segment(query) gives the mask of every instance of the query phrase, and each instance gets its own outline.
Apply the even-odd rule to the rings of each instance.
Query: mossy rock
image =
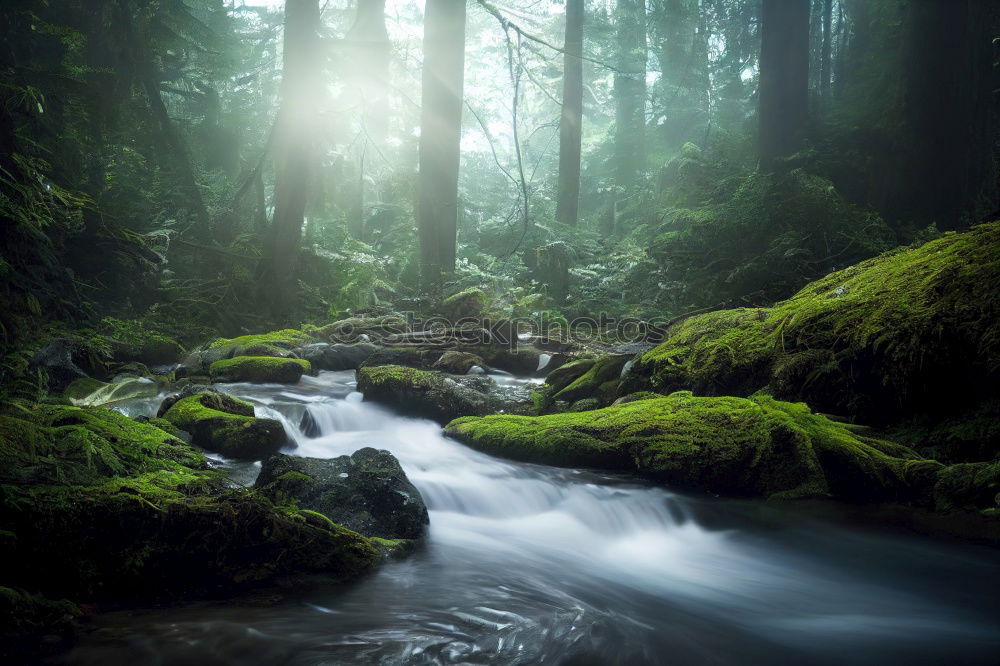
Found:
[[[934,491],[936,507],[940,510],[975,510],[989,512],[995,517],[1000,518],[1000,460],[986,463],[968,463],[951,465],[940,472]]]
[[[951,233],[918,247],[902,248],[813,281],[793,297],[769,309],[739,309],[696,315],[670,328],[666,341],[637,360],[623,385],[623,393],[646,389],[663,392],[687,389],[703,395],[747,395],[764,388],[782,398],[805,401],[824,412],[845,415],[878,425],[897,424],[919,416],[928,428],[998,397],[996,370],[1000,365],[1000,222],[992,222],[963,233]],[[961,460],[977,455],[992,458],[996,451],[996,437],[988,441],[968,441],[940,450],[946,458]]]
[[[163,416],[165,420],[192,435],[192,442],[203,449],[219,453],[229,458],[241,460],[261,460],[271,456],[287,444],[287,438],[282,424],[277,420],[254,417],[253,405],[223,394],[215,393],[203,393],[178,400]]]
[[[319,459],[277,455],[265,461],[255,486],[268,497],[280,502],[295,502],[300,508],[317,512],[335,522],[366,536],[387,539],[418,539],[423,536],[429,521],[427,511],[420,493],[409,481],[395,457],[390,452],[364,448],[350,455],[331,459]]]
[[[29,484],[92,484],[110,476],[127,477],[156,472],[172,473],[178,482],[194,487],[212,483],[215,477],[207,471],[207,462],[203,455],[188,446],[184,442],[154,425],[139,423],[115,411],[56,405],[38,405],[26,412],[8,412],[0,416],[0,483]]]
[[[445,298],[442,304],[442,311],[445,316],[450,318],[453,324],[461,319],[481,318],[488,307],[489,299],[483,290],[476,288],[470,288]]]
[[[567,385],[553,394],[553,400],[573,402],[585,399],[595,399],[600,406],[605,406],[614,401],[618,393],[622,372],[631,357],[627,356],[608,356],[596,360],[581,374],[574,379]]]
[[[289,384],[298,382],[304,374],[312,373],[312,367],[308,360],[262,356],[239,356],[234,358],[217,361],[211,364],[210,369],[211,376],[214,381],[229,382],[274,383],[284,383]]]
[[[369,540],[325,519],[320,525],[294,507],[278,506],[252,491],[227,491],[225,481],[197,450],[150,423],[136,422],[115,411],[56,405],[41,405],[0,415],[0,539],[5,558],[5,584],[56,598],[66,596],[75,600],[143,601],[236,591],[287,573],[319,572],[343,579],[354,578],[371,567],[380,556]],[[40,607],[32,596],[0,589],[0,611],[13,609],[22,622],[33,623],[35,615],[49,625],[47,603]],[[223,408],[252,415],[252,406],[219,393],[187,399],[207,401],[215,411]],[[70,607],[55,601],[59,615]]]
[[[378,552],[365,537],[327,521],[315,521],[291,507],[278,507],[254,491],[228,491],[218,495],[192,495],[179,490],[166,490],[156,485],[157,478],[128,481],[113,479],[94,487],[39,486],[26,489],[3,486],[0,516],[17,533],[17,544],[6,564],[8,574],[42,592],[63,594],[79,599],[149,600],[235,592],[285,574],[319,572],[345,580],[358,576],[378,562]]]
[[[587,358],[569,362],[549,373],[545,379],[545,383],[549,385],[554,392],[559,392],[587,372],[593,367],[597,360],[596,358]]]
[[[439,372],[394,365],[363,366],[357,373],[358,381],[357,388],[367,400],[389,405],[407,414],[431,419],[443,423],[463,415],[484,415],[502,408],[491,400],[490,392],[497,386],[490,378],[476,376],[464,377],[455,377]]]
[[[470,369],[476,366],[483,367],[486,365],[482,358],[474,354],[460,351],[447,351],[438,358],[432,366],[432,369],[451,374],[466,375]]]
[[[274,350],[275,354],[255,354],[265,356],[286,356],[294,349],[317,341],[312,335],[303,331],[292,329],[284,329],[263,334],[247,335],[229,339],[222,338],[214,341],[207,348],[213,350],[224,350],[232,352],[228,356],[235,356],[248,355],[249,350],[256,350],[269,349]]]
[[[908,448],[858,435],[845,426],[813,413],[805,405],[782,402],[763,395],[750,398],[720,397],[694,397],[687,391],[598,410],[536,417],[498,416],[459,419],[446,426],[446,434],[488,453],[536,463],[630,471],[654,478],[672,486],[698,489],[726,495],[780,498],[797,498],[829,495],[850,500],[927,502],[940,464],[924,460]]]

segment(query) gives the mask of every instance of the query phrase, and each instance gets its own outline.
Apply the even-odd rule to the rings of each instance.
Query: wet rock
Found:
[[[454,322],[462,319],[473,318],[481,318],[488,303],[488,298],[482,290],[477,288],[471,288],[450,296],[443,301],[442,308],[444,315]]]
[[[440,372],[393,365],[361,367],[358,372],[358,391],[364,394],[364,399],[389,405],[409,415],[418,416],[446,423],[459,415],[484,415],[496,411],[496,406],[492,403],[490,394],[496,385],[490,378],[480,376],[454,377]]]
[[[234,358],[217,361],[211,364],[210,373],[214,381],[228,382],[275,383],[297,383],[304,374],[312,373],[311,364],[306,360],[290,358],[240,356]]]
[[[339,371],[346,370],[355,370],[378,350],[378,346],[368,343],[360,342],[356,344],[343,344],[315,343],[295,350],[299,358],[303,359],[309,362],[315,370]]]
[[[727,495],[788,499],[828,496],[854,501],[899,501],[930,505],[933,486],[944,466],[921,456],[904,446],[855,434],[849,427],[811,412],[806,405],[782,402],[763,395],[750,398],[696,397],[689,392],[678,392],[669,396],[635,401],[616,407],[535,417],[499,416],[461,418],[447,425],[445,433],[485,452],[531,462],[567,466],[588,466],[643,474],[672,486],[692,488]],[[989,476],[982,469],[974,473]]]
[[[370,317],[352,317],[337,321],[315,330],[316,336],[331,343],[340,344],[350,344],[358,342],[367,342],[378,341],[389,336],[409,332],[409,326],[404,318],[394,315]]]
[[[483,367],[484,361],[478,356],[470,353],[457,351],[447,351],[432,365],[432,369],[441,371],[446,373],[462,375],[468,374],[473,367]]]
[[[178,428],[191,433],[193,443],[206,450],[216,452],[230,458],[241,460],[259,460],[269,457],[286,445],[287,440],[283,425],[277,420],[255,417],[253,405],[224,394],[207,392],[176,400],[163,414],[163,418]]]
[[[424,534],[429,521],[427,510],[418,490],[410,483],[395,457],[387,451],[365,448],[351,455],[330,459],[303,458],[277,454],[265,461],[255,487],[276,502],[294,499],[299,508],[319,512],[335,522],[366,536],[387,539],[420,539]]]
[[[36,353],[32,359],[32,364],[46,372],[48,376],[50,389],[54,391],[62,391],[75,380],[87,377],[87,373],[76,364],[73,359],[74,345],[71,341],[63,339],[56,339],[47,344],[43,349]]]

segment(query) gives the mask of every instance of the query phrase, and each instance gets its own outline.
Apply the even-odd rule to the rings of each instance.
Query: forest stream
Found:
[[[479,453],[445,437],[436,423],[398,416],[392,410],[363,401],[349,372],[323,372],[293,385],[227,384],[218,388],[255,403],[259,414],[280,419],[296,445],[291,454],[331,459],[367,446],[392,451],[425,499],[432,518],[426,543],[415,553],[345,587],[311,580],[224,602],[113,612],[98,616],[96,630],[58,664],[120,664],[481,664],[758,664],[995,664],[1000,648],[996,590],[1000,589],[1000,570],[993,551],[966,543],[935,541],[835,522],[782,506],[677,494],[624,477],[510,462]],[[215,459],[236,484],[252,484],[260,465]],[[127,402],[117,408],[133,416],[155,413],[159,398]],[[320,430],[317,437],[305,437],[298,426],[307,409]],[[535,381],[496,377],[502,382]]]

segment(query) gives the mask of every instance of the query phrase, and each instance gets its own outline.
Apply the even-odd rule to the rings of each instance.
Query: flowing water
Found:
[[[101,628],[64,659],[70,664],[283,664],[287,665],[368,664],[966,664],[1000,664],[999,571],[995,550],[846,527],[792,510],[754,503],[681,495],[621,477],[508,462],[480,454],[444,437],[436,423],[400,417],[388,409],[360,401],[350,373],[324,373],[294,386],[229,385],[223,389],[255,402],[260,413],[281,418],[296,445],[293,455],[334,458],[368,445],[393,451],[429,506],[431,522],[427,544],[408,559],[387,564],[360,582],[341,587],[318,580],[232,601],[107,614],[98,620]],[[251,484],[260,465],[221,462],[237,483]],[[307,409],[318,428],[318,437],[305,437],[297,427]],[[155,410],[155,399],[125,406],[132,414]]]

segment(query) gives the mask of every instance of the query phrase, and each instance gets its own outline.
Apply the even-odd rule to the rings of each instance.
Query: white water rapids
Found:
[[[353,371],[306,377],[296,386],[230,385],[224,389],[256,403],[259,414],[280,418],[297,446],[289,454],[332,458],[368,446],[391,450],[425,498],[432,519],[426,546],[405,560],[390,563],[360,582],[345,587],[315,582],[229,602],[110,614],[103,619],[104,628],[72,653],[65,663],[84,664],[579,664],[993,664],[1000,656],[996,593],[1000,577],[994,550],[846,527],[789,508],[681,495],[620,477],[502,461],[445,438],[436,423],[397,416],[389,409],[363,402],[353,390]],[[236,481],[251,484],[259,465],[224,463]],[[308,409],[320,435],[306,438],[297,426]],[[155,411],[156,400],[125,406],[130,413]]]

